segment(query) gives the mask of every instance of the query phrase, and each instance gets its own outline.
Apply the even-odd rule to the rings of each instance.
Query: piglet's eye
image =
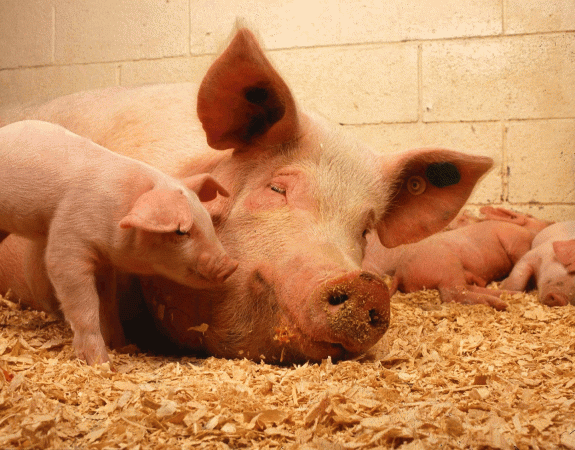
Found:
[[[189,232],[185,232],[179,229],[178,228],[175,232],[175,234],[180,236],[189,235]]]
[[[274,185],[270,185],[272,191],[273,190],[275,192],[282,194],[282,195],[286,193],[286,189],[284,188],[279,187]]]

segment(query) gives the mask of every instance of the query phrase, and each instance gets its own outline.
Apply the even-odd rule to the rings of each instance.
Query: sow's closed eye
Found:
[[[271,184],[270,186],[271,190],[278,193],[282,195],[285,195],[286,193],[286,188],[281,187],[275,184]]]

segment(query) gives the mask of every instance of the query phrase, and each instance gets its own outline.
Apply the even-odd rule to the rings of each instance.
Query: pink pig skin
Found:
[[[505,221],[495,220],[488,220],[475,223],[433,235],[417,243],[402,246],[392,249],[382,249],[377,257],[385,263],[371,267],[373,271],[395,275],[391,291],[412,292],[427,288],[439,290],[442,301],[469,304],[485,304],[500,310],[507,308],[507,304],[499,298],[501,291],[484,288],[489,282],[503,278],[510,272],[513,266],[530,248],[534,235],[528,228]]]
[[[539,233],[533,241],[531,250],[515,265],[508,278],[502,282],[502,288],[506,289],[521,290],[526,290],[532,277],[536,282],[540,301],[549,306],[565,306],[570,303],[575,305],[575,220],[566,222],[560,222],[550,226]]]
[[[48,311],[58,311],[51,290],[52,284],[64,316],[70,322],[74,335],[74,345],[77,355],[91,364],[109,361],[102,334],[110,340],[121,342],[121,324],[112,322],[118,313],[104,311],[114,298],[99,302],[96,273],[104,271],[104,276],[99,277],[100,283],[114,284],[113,271],[105,267],[109,264],[123,271],[147,275],[160,274],[192,287],[209,286],[210,282],[223,282],[238,266],[228,257],[215,234],[211,220],[196,194],[188,190],[184,184],[143,163],[118,155],[57,125],[28,119],[0,128],[0,230],[32,238],[26,264],[31,267],[25,273],[36,278],[27,280],[33,295]],[[199,196],[205,200],[214,199],[217,190],[227,196],[227,191],[208,175],[199,175],[186,180],[187,184],[196,188]],[[114,288],[104,288],[99,290],[113,294]],[[109,320],[101,321],[99,311]]]
[[[474,223],[489,220],[494,220],[503,221],[516,224],[525,228],[534,234],[536,234],[555,222],[538,219],[528,214],[520,213],[500,207],[484,206],[480,208],[480,213],[482,213],[484,217],[477,217],[470,215],[468,211],[465,211],[452,222],[446,229],[454,229]]]
[[[5,123],[29,117],[55,122],[114,151],[148,163],[173,176],[184,177],[203,172],[210,173],[230,188],[230,197],[220,197],[205,205],[212,217],[218,236],[231,256],[240,262],[237,272],[222,285],[197,290],[157,277],[139,277],[142,294],[155,318],[157,328],[180,346],[222,357],[245,357],[258,360],[289,362],[353,357],[369,349],[388,329],[389,293],[381,279],[362,270],[368,235],[378,236],[385,245],[392,246],[416,241],[444,228],[456,215],[480,177],[492,166],[492,159],[440,149],[425,149],[396,154],[375,153],[346,133],[343,128],[299,108],[284,80],[274,70],[251,32],[242,28],[211,66],[200,86],[183,84],[104,89],[62,97],[36,107],[0,112]],[[13,290],[15,295],[29,295],[30,289]],[[9,238],[2,245],[19,245]],[[0,286],[8,287],[8,282],[0,279]]]

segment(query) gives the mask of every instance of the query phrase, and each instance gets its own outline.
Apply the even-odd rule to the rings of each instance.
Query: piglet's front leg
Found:
[[[516,263],[508,277],[501,282],[501,288],[507,290],[522,291],[526,290],[530,280],[535,276],[536,268],[534,263],[540,264],[540,260],[534,256],[536,252],[532,251],[524,256],[521,260]]]
[[[89,365],[102,364],[110,361],[100,327],[99,313],[100,303],[97,290],[93,264],[89,256],[84,250],[74,251],[76,246],[72,245],[64,247],[58,243],[54,243],[49,240],[46,252],[46,264],[48,275],[60,302],[62,311],[66,319],[70,324],[74,335],[73,344],[77,357],[86,361]]]

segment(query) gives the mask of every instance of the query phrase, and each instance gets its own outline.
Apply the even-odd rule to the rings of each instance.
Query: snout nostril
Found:
[[[342,304],[348,300],[349,296],[344,293],[340,293],[342,294],[334,294],[330,295],[328,299],[328,303],[333,306],[337,306]]]
[[[380,316],[376,309],[370,309],[368,313],[369,313],[369,324],[375,327],[379,325],[381,320]]]

